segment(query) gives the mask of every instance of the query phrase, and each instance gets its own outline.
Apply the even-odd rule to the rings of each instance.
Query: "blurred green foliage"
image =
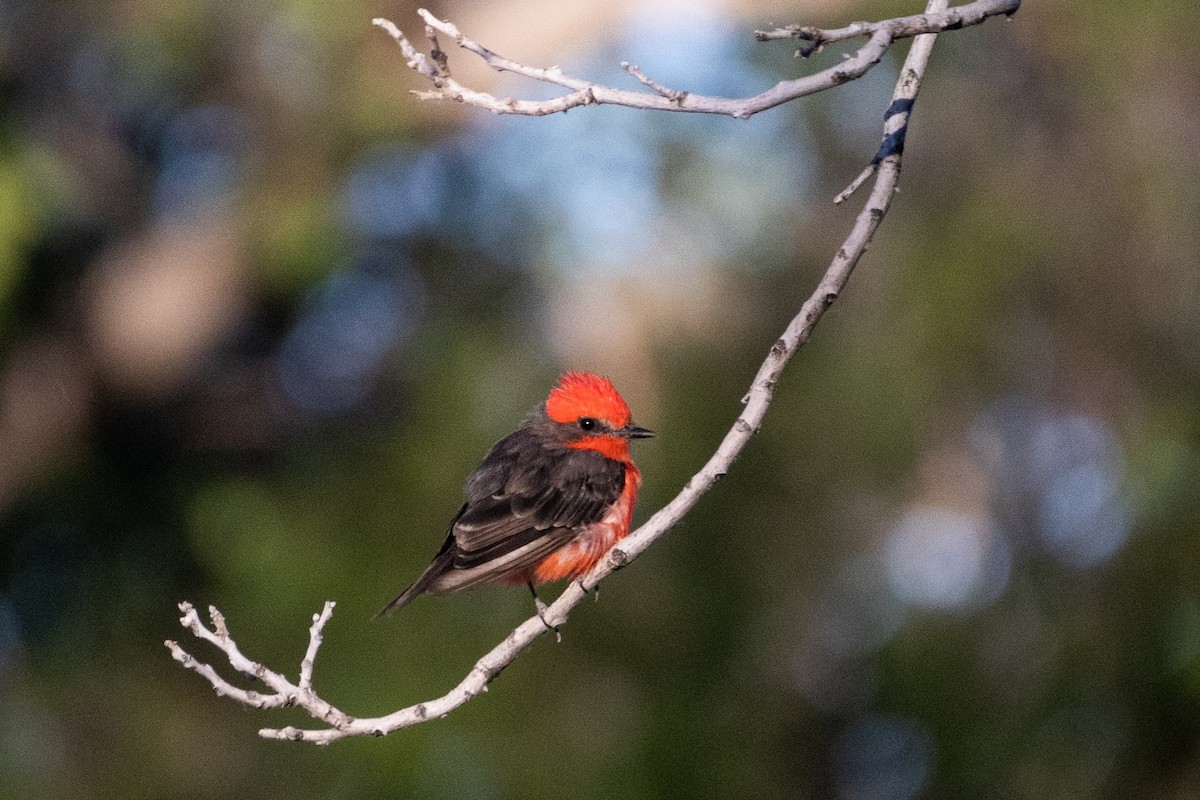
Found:
[[[0,2],[0,798],[541,797],[1085,798],[1186,797],[1200,793],[1200,481],[1200,181],[1192,146],[1200,124],[1200,48],[1185,36],[1191,5],[1120,3],[1027,4],[1014,19],[942,35],[913,120],[899,197],[851,285],[785,375],[761,435],[691,516],[572,617],[561,642],[539,641],[477,699],[442,722],[323,749],[258,740],[257,728],[304,720],[239,708],[169,660],[164,638],[214,660],[175,623],[179,600],[220,606],[245,652],[294,676],[311,616],[327,598],[339,603],[315,672],[320,693],[354,715],[376,715],[444,692],[531,610],[526,592],[495,589],[418,602],[386,622],[371,616],[429,561],[475,463],[534,406],[565,367],[608,371],[657,438],[636,452],[645,477],[639,519],[668,500],[717,446],[760,360],[837,249],[854,212],[827,202],[872,154],[903,46],[864,81],[742,123],[598,108],[548,120],[509,120],[416,101],[401,55],[368,21],[380,11],[363,3],[48,3]],[[916,12],[916,7],[876,2],[814,11],[794,2],[728,18],[710,8],[596,12],[563,4],[550,34],[479,27],[522,12],[481,5],[444,11],[479,40],[516,59],[564,64],[613,82],[622,57],[678,88],[747,94],[811,67],[748,33],[781,20],[828,24]],[[388,7],[401,28],[416,29],[415,7]],[[502,94],[544,91],[502,82]]]

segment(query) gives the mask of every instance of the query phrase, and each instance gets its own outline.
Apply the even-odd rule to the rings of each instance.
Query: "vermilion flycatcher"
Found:
[[[632,423],[629,408],[608,379],[589,372],[569,372],[552,389],[544,405],[534,410],[518,430],[497,443],[466,482],[466,501],[451,522],[448,535],[431,564],[414,583],[380,612],[391,613],[424,592],[445,593],[487,583],[538,584],[585,575],[614,543],[628,534],[641,477],[630,456],[629,440],[654,436],[653,432]]]

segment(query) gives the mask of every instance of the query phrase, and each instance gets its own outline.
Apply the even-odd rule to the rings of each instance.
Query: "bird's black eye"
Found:
[[[585,431],[590,431],[596,428],[597,422],[594,418],[584,417],[579,419],[578,423],[581,429]]]

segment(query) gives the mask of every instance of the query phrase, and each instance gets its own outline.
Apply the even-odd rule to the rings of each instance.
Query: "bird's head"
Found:
[[[555,426],[556,437],[570,447],[595,450],[611,458],[628,460],[628,440],[655,436],[652,431],[633,424],[628,406],[608,379],[590,372],[567,372],[551,391],[545,405],[545,414]]]

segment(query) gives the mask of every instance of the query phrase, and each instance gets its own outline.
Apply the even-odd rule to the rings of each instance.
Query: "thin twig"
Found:
[[[643,72],[639,67],[628,62],[621,62],[621,67],[627,72],[641,82],[662,96],[676,103],[680,102],[687,97],[688,92],[670,89],[662,85],[655,81]]]
[[[335,605],[334,601],[327,601],[322,612],[313,616],[313,624],[310,628],[310,642],[304,658],[301,663],[299,686],[300,690],[312,691],[312,678],[317,652],[323,641],[322,631],[331,616]]]
[[[801,55],[805,57],[827,44],[872,34],[881,29],[886,29],[893,40],[957,29],[980,23],[989,16],[1000,14],[1012,15],[1018,9],[1019,1],[1011,8],[998,7],[994,4],[975,2],[949,9],[945,3],[938,9],[928,10],[923,14],[891,19],[878,22],[856,22],[839,29],[822,29],[810,26],[791,25],[767,31],[756,31],[755,36],[760,42],[791,38],[805,40],[810,43],[802,49]]]

